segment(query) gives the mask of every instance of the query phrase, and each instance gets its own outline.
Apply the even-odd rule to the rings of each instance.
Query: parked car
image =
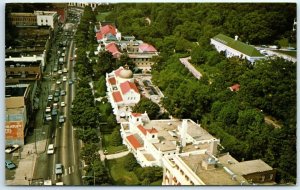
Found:
[[[61,107],[64,107],[65,106],[65,102],[61,102]]]
[[[63,71],[63,73],[67,73],[68,72],[67,68],[64,68]]]
[[[46,113],[52,112],[51,111],[51,107],[47,106],[49,107],[46,107],[46,111],[45,109]]]
[[[53,107],[54,109],[58,109],[58,103],[53,103]]]
[[[16,166],[11,160],[5,160],[5,167],[9,169],[13,169],[17,167]]]
[[[59,123],[64,123],[65,121],[65,119],[63,115],[62,115],[60,116],[59,117]]]
[[[46,122],[47,121],[51,121],[52,119],[51,115],[50,114],[46,114],[45,117]]]
[[[69,85],[73,84],[73,80],[70,79],[69,81]]]
[[[64,75],[62,80],[65,82],[67,81],[67,77],[65,76]]]
[[[61,84],[61,80],[57,80],[56,83],[57,84]]]
[[[5,152],[7,153],[11,153],[18,149],[20,146],[16,144],[14,145],[10,145],[5,148]]]
[[[48,95],[48,101],[52,101],[53,97],[53,95]]]
[[[61,74],[63,73],[62,70],[57,70],[59,71],[56,73]]]
[[[61,90],[60,95],[62,96],[66,95],[66,91],[65,90]]]
[[[57,175],[61,175],[63,170],[63,168],[62,164],[59,163],[55,165],[55,174]]]
[[[49,144],[47,152],[47,154],[53,154],[54,152],[54,144]]]

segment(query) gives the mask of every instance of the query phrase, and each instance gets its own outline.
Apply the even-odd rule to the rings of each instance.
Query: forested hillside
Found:
[[[138,39],[151,43],[162,53],[152,71],[154,83],[160,87],[165,95],[163,103],[171,115],[180,118],[190,118],[201,123],[209,132],[221,139],[222,146],[239,160],[261,159],[278,170],[277,183],[295,182],[296,176],[296,65],[281,59],[265,60],[252,65],[243,60],[237,58],[227,59],[222,55],[217,53],[209,44],[209,39],[217,34],[222,33],[232,37],[238,35],[240,40],[252,44],[277,44],[280,39],[288,39],[290,43],[295,43],[296,37],[292,30],[292,25],[296,16],[296,4],[282,4],[278,3],[268,4],[259,3],[255,4],[222,3],[216,4],[197,4],[193,3],[159,4],[153,3],[149,4],[116,4],[108,9],[112,12],[105,19],[115,22],[119,30],[124,34],[134,35]],[[179,61],[179,57],[192,56],[192,62],[205,76],[200,80],[195,79]],[[232,92],[227,88],[234,84],[240,84],[240,91]],[[278,123],[277,128],[265,122],[267,118],[272,118]],[[105,7],[102,7],[101,12],[105,11]]]

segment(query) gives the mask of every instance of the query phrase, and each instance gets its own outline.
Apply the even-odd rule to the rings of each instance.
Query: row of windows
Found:
[[[16,73],[12,71],[10,72],[6,72],[7,76],[9,73],[10,75],[19,74],[19,75],[23,74],[23,73],[27,75],[28,74],[38,74],[34,71],[33,71],[29,73],[28,71],[22,72],[16,72]]]
[[[135,100],[135,97],[128,97],[127,100]]]
[[[11,20],[16,21],[30,21],[35,22],[36,20],[36,18],[32,17],[16,17]]]
[[[150,58],[133,58],[133,61],[150,61]]]
[[[45,20],[46,24],[48,21],[49,20]],[[40,21],[43,22],[43,19]]]

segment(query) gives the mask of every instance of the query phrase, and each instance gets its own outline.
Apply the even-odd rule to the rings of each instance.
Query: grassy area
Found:
[[[126,157],[122,157],[122,158],[111,160],[109,160],[107,161],[110,172],[111,175],[113,179],[114,185],[139,185],[140,183],[137,177],[134,172],[129,172],[124,168],[123,164],[126,160]]]
[[[296,58],[297,56],[297,51],[287,51],[277,50],[273,50],[276,52],[288,55]]]
[[[111,146],[111,134],[103,134],[104,138],[104,148],[107,150],[108,154],[112,154],[120,152],[123,150],[127,150],[127,147],[125,145],[115,146]]]
[[[104,13],[99,13],[96,17],[97,21],[104,21],[107,15],[111,13],[112,12],[102,12]]]

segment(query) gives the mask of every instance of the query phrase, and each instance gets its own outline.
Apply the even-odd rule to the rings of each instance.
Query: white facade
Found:
[[[35,11],[34,14],[36,14],[37,18],[37,25],[40,26],[50,26],[51,28],[55,28],[56,23],[57,25],[58,20],[58,16],[57,12],[53,11]]]
[[[34,62],[41,61],[42,67],[45,67],[45,60],[46,54],[44,50],[43,54],[39,55],[28,56],[14,57],[9,56],[9,58],[5,58],[5,61],[22,62]]]
[[[177,119],[167,120],[150,120],[147,114],[132,113],[129,117],[129,122],[121,122],[121,128],[120,130],[123,142],[135,156],[138,162],[142,167],[149,166],[162,166],[163,162],[162,160],[164,156],[194,154],[202,154],[206,151],[215,153],[215,149],[211,148],[212,143],[216,145],[220,142],[191,120],[187,119],[182,121]],[[135,138],[135,141],[128,140],[128,137]],[[201,139],[198,138],[199,134],[202,134]]]

